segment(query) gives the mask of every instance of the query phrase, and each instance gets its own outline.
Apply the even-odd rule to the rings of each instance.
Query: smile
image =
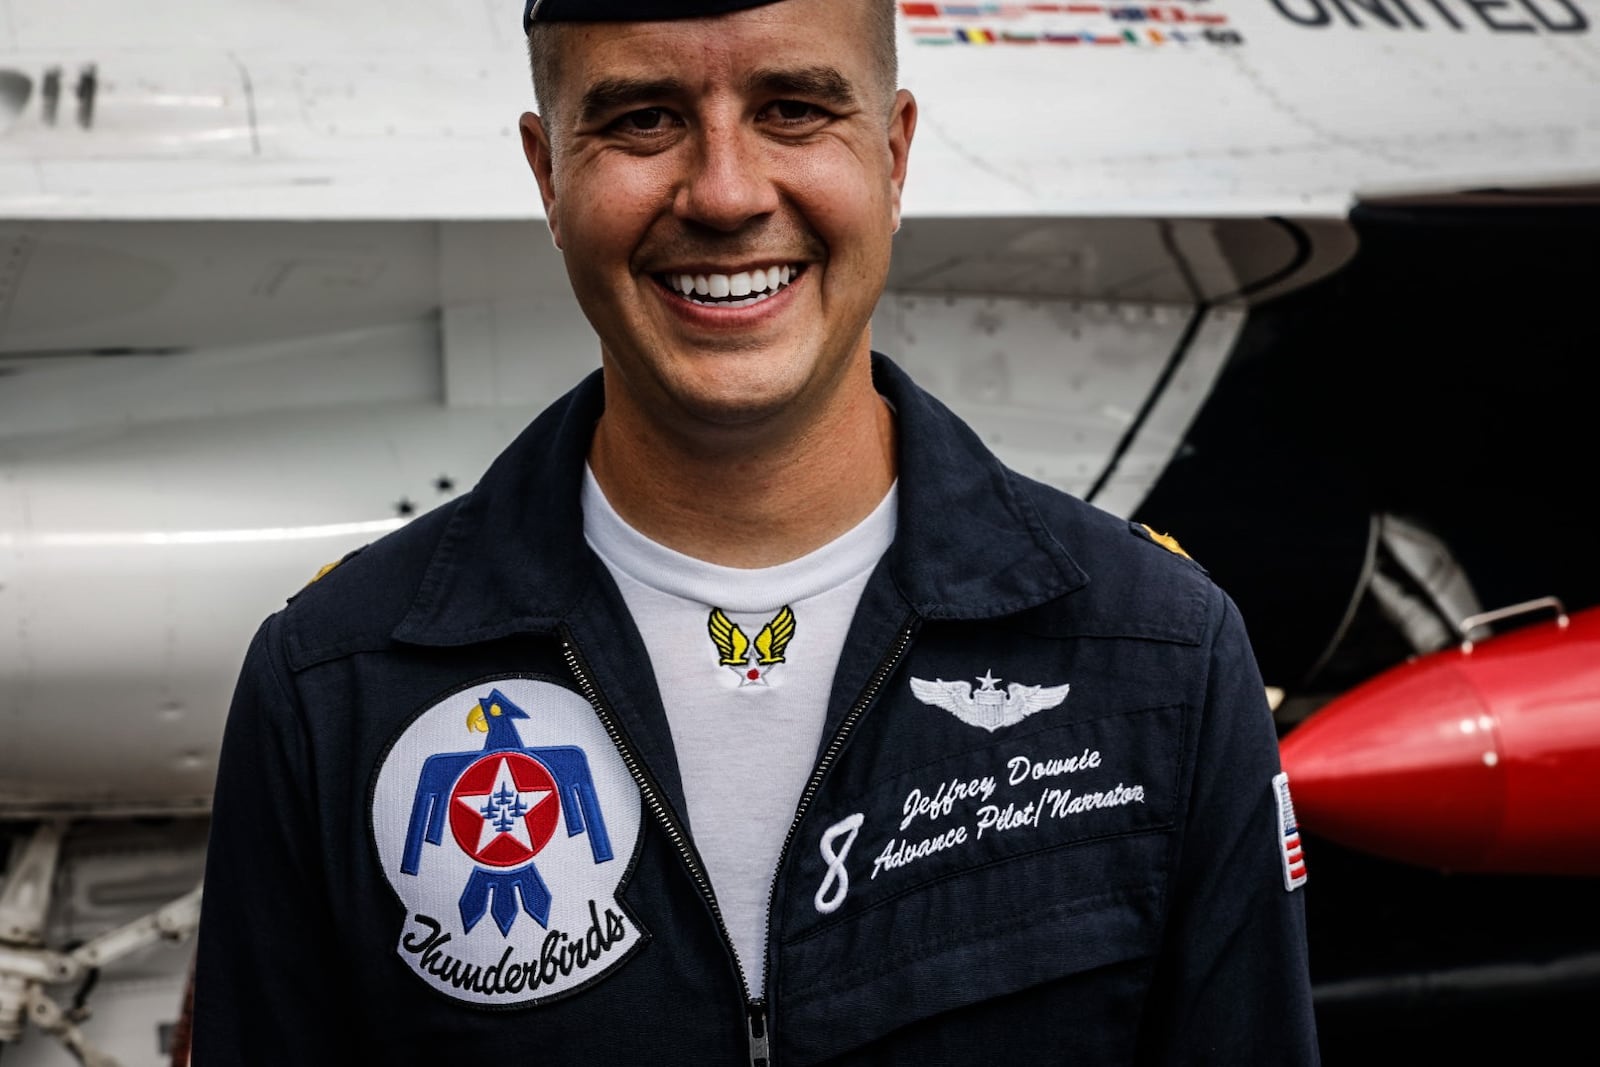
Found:
[[[661,285],[690,302],[698,305],[731,308],[751,306],[771,298],[802,274],[805,266],[778,265],[730,274],[710,273],[700,274],[678,273],[659,273],[654,276]]]

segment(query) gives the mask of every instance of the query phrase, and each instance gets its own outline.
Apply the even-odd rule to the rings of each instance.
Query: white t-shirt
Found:
[[[896,488],[855,528],[801,558],[773,567],[744,569],[721,566],[688,556],[652,541],[625,523],[606,500],[591,471],[586,471],[582,500],[585,538],[615,579],[644,641],[670,727],[686,798],[690,828],[754,998],[763,995],[767,910],[777,858],[816,759],[832,683],[848,628],[869,575],[894,538]]]

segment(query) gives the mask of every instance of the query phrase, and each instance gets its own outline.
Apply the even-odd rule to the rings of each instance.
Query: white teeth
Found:
[[[799,269],[784,265],[733,274],[666,274],[657,276],[668,287],[691,299],[698,297],[709,297],[722,307],[739,307],[748,306],[770,297],[799,274]]]

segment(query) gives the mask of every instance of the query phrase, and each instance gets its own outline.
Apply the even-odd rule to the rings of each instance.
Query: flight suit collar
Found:
[[[585,458],[604,402],[601,375],[596,371],[532,422],[490,467],[475,489],[463,499],[438,544],[409,610],[391,635],[399,641],[436,646],[456,646],[523,633],[548,633],[560,628],[590,591],[602,566],[583,540],[580,494]],[[887,358],[873,354],[874,384],[896,411],[899,448],[899,510],[896,540],[885,559],[887,573],[910,608],[925,619],[982,619],[1021,611],[1082,587],[1089,578],[1045,526],[1017,476],[1003,467],[962,420],[917,386]]]
[[[1003,466],[961,419],[920,387],[887,358],[874,353],[874,385],[896,410],[899,448],[899,511],[896,539],[887,556],[888,570],[907,603],[925,619],[986,619],[1019,612],[1083,587],[1089,578],[1047,528],[1032,501],[1022,491],[1024,480]]]
[[[519,634],[554,632],[585,593],[599,564],[584,542],[580,499],[583,470],[594,429],[604,407],[600,372],[596,371],[544,411],[493,462],[473,490],[462,499],[436,547],[409,610],[391,634],[396,640],[432,646],[457,646]]]

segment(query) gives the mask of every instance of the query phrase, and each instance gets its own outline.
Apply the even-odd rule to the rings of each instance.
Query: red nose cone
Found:
[[[1600,874],[1600,607],[1572,615],[1565,626],[1549,621],[1479,643],[1469,650],[1449,649],[1395,667],[1324,706],[1286,736],[1280,748],[1302,827],[1329,839],[1393,859],[1445,869],[1517,873]]]

